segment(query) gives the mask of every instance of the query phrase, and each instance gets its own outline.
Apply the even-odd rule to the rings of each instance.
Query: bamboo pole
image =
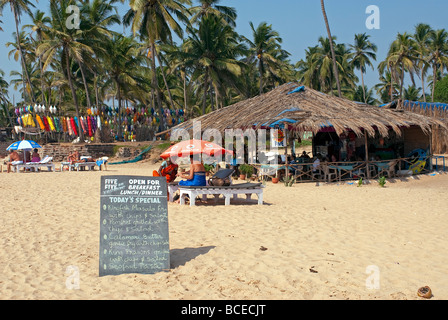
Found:
[[[365,150],[366,166],[366,170],[367,178],[369,179],[371,178],[370,174],[369,161],[368,144],[368,141],[367,132],[368,131],[364,130],[365,144]]]
[[[286,121],[284,124],[284,139],[286,140],[285,147],[285,179],[289,177],[289,173],[288,158],[288,140],[289,142],[288,135],[288,129]]]

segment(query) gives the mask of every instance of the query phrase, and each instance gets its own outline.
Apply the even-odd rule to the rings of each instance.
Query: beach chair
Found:
[[[24,164],[23,161],[14,161],[10,164],[12,165],[11,170],[12,168],[12,172],[18,172],[16,173],[20,172],[20,169],[22,169]]]
[[[195,201],[196,197],[201,196],[204,201],[207,197],[207,195],[214,195],[216,200],[222,194],[224,197],[226,206],[230,205],[230,198],[236,199],[239,194],[245,194],[247,199],[250,199],[252,194],[257,194],[258,198],[258,205],[263,205],[263,190],[264,186],[260,183],[243,183],[234,185],[217,187],[215,186],[178,186],[180,194],[180,204],[184,206],[186,196],[188,196],[190,200],[190,206],[195,206]]]
[[[323,171],[324,180],[330,182],[335,181],[339,178],[338,177],[337,169],[330,168],[328,165],[323,164],[321,167],[322,173]]]
[[[99,158],[96,162],[97,166],[98,164],[99,170],[103,170],[102,169],[103,166],[106,171],[107,169],[107,163],[109,158],[107,157],[101,157],[103,158]]]
[[[232,174],[236,171],[233,169],[220,169],[210,178],[208,180],[208,185],[217,186],[221,186],[226,185],[224,184],[231,185],[232,184],[232,180],[231,178]]]
[[[380,177],[384,175],[386,175],[390,178],[394,176],[395,176],[395,167],[398,162],[397,160],[394,160],[387,163],[387,166],[383,166],[379,168],[379,171],[378,176]]]
[[[41,161],[37,162],[31,162],[26,164],[25,167],[33,170],[36,172],[40,170],[41,168],[45,168],[46,167],[48,171],[56,172],[55,171],[55,166],[53,162],[53,157],[45,156]]]

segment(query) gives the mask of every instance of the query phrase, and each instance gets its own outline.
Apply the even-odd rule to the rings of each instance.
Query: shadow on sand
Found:
[[[184,265],[188,262],[192,260],[201,255],[206,254],[211,250],[215,248],[215,246],[206,246],[204,247],[192,248],[174,249],[170,250],[170,265],[171,269],[173,269]]]

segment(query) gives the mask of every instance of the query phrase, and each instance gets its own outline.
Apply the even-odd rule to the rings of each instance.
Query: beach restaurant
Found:
[[[173,130],[181,129],[192,130],[194,121],[201,121],[201,130],[214,129],[224,133],[226,129],[275,128],[282,131],[285,141],[285,146],[282,150],[284,161],[275,166],[271,165],[255,164],[260,175],[274,177],[285,176],[286,172],[297,181],[339,181],[348,179],[388,177],[425,173],[433,170],[434,160],[432,153],[432,128],[447,128],[444,122],[436,118],[397,108],[380,107],[354,102],[347,99],[325,94],[293,82],[278,87],[267,93],[212,112],[174,127]],[[312,158],[300,157],[295,154],[295,141],[306,133],[312,133]],[[317,158],[321,165],[313,166]]]

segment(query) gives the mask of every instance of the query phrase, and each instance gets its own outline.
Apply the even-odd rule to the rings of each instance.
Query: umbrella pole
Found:
[[[288,179],[289,177],[288,159],[288,140],[289,142],[288,132],[287,123],[284,123],[284,134],[286,142],[285,145],[285,179]]]

